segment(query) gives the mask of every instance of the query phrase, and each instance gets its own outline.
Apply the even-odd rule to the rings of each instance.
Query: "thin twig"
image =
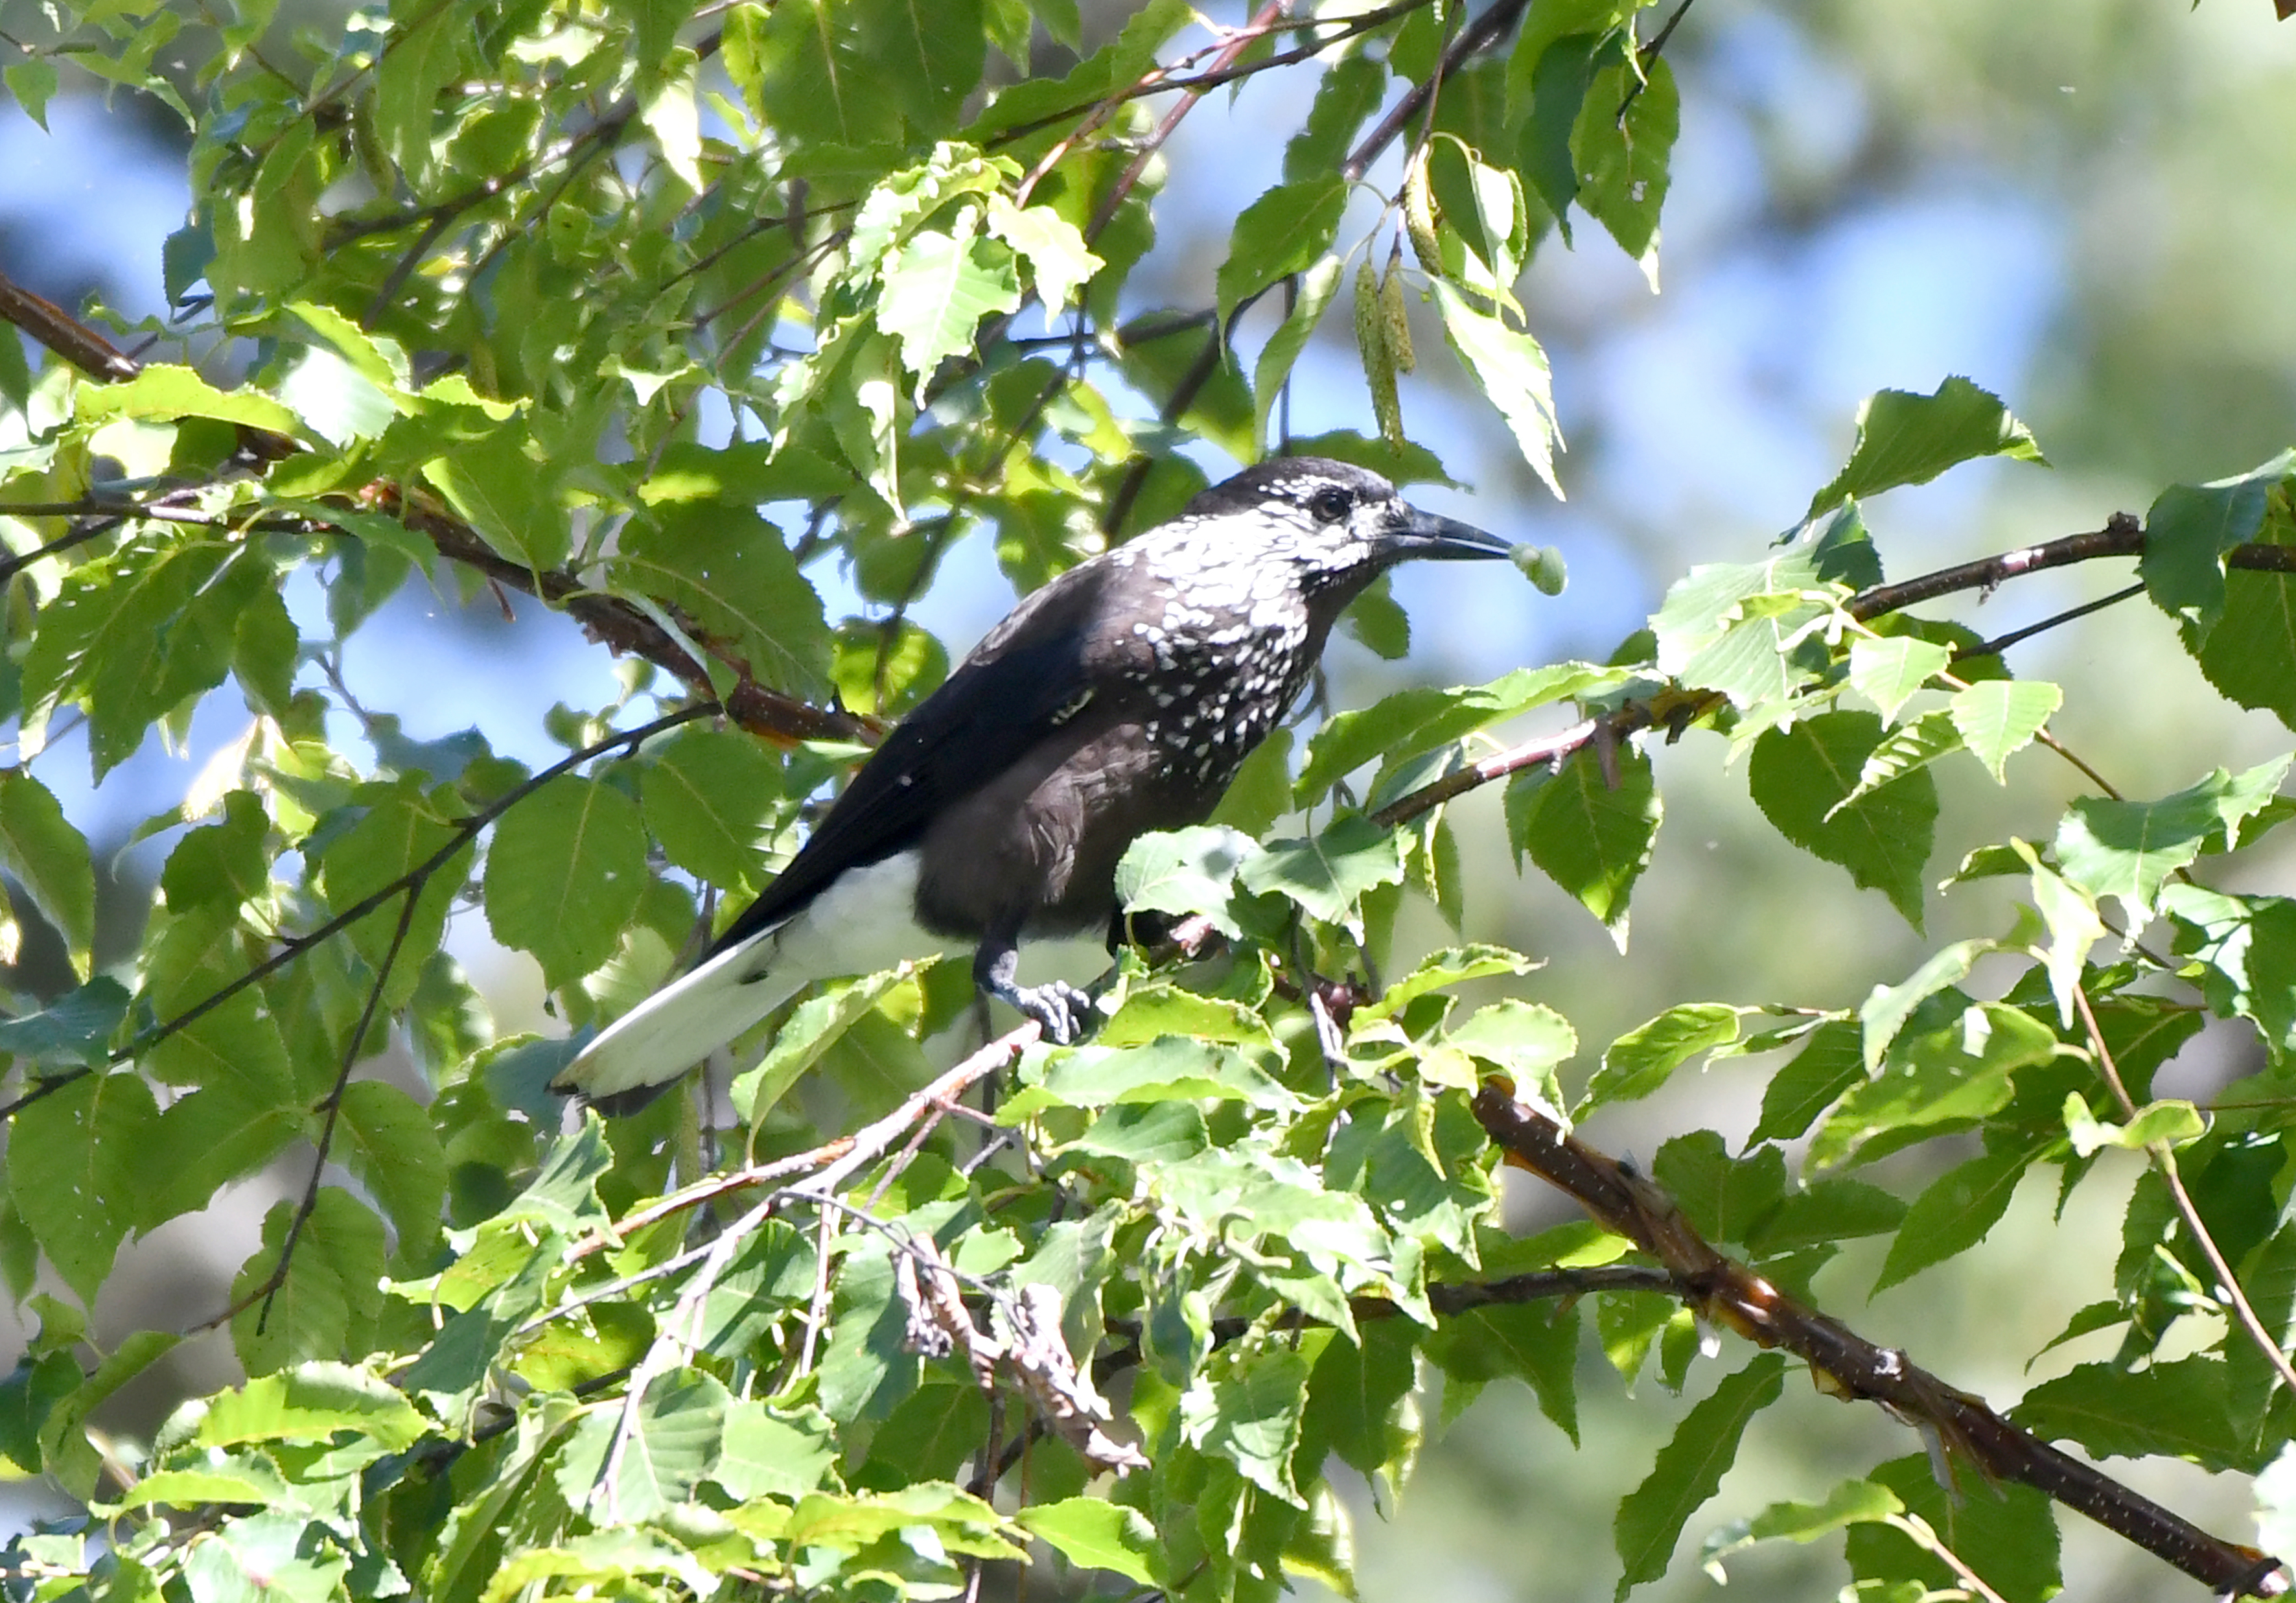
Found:
[[[1497,0],[1455,37],[1427,81],[1414,86],[1357,146],[1341,167],[1341,176],[1351,184],[1361,180],[1382,152],[1394,141],[1427,104],[1439,82],[1454,74],[1469,57],[1496,44],[1513,25],[1528,7],[1531,0]]]
[[[2205,1224],[2181,1177],[2173,1149],[2165,1139],[2148,1142],[2144,1148],[2170,1191],[2183,1220],[2209,1263],[2219,1294],[2234,1311],[2236,1321],[2292,1393],[2296,1393],[2296,1368],[2256,1312]],[[2076,982],[2072,993],[2099,1069],[2120,1106],[2124,1119],[2133,1119],[2138,1111],[2105,1041],[2084,987]]]
[[[277,1264],[262,1289],[256,1332],[263,1333],[276,1294],[284,1286],[299,1237],[315,1211],[348,1083],[413,922],[414,912],[427,884],[427,876],[406,886],[397,925],[376,971],[365,1007],[345,1048],[335,1081],[324,1102],[325,1113],[308,1183],[283,1238]]]

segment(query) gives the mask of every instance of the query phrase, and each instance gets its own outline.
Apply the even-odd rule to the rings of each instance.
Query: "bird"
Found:
[[[634,1111],[815,981],[876,972],[972,942],[976,988],[1038,1022],[1055,1044],[1078,1040],[1092,1018],[1089,994],[1068,982],[1019,982],[1020,941],[1107,930],[1115,924],[1117,863],[1138,836],[1204,822],[1249,754],[1277,727],[1310,679],[1339,613],[1381,573],[1406,560],[1502,558],[1513,547],[1482,530],[1415,508],[1380,473],[1324,457],[1275,456],[1196,494],[1174,518],[1070,568],[1029,595],[875,747],[782,874],[721,931],[691,970],[588,1039],[552,1084],[611,1115]]]

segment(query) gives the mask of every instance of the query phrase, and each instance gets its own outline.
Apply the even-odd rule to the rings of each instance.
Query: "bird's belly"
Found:
[[[939,955],[953,945],[946,935],[924,928],[917,919],[915,908],[921,853],[912,850],[842,873],[775,932],[774,953],[764,961],[777,972],[794,960],[810,975],[822,978],[875,973],[906,961]]]

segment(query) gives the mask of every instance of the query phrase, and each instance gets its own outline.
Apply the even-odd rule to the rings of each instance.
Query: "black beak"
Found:
[[[1403,507],[1406,517],[1389,532],[1385,555],[1392,561],[1425,558],[1445,560],[1488,559],[1508,556],[1512,549],[1510,543],[1471,525],[1406,506]]]

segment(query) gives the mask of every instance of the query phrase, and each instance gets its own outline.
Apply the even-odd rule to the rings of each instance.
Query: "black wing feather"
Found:
[[[715,941],[705,956],[714,956],[791,917],[849,868],[876,863],[916,843],[941,809],[990,783],[1056,728],[1055,718],[1091,688],[1084,658],[1085,629],[1074,590],[1058,580],[1026,602],[932,694],[892,730],[863,766],[788,867]],[[1078,569],[1063,579],[1085,579]]]

